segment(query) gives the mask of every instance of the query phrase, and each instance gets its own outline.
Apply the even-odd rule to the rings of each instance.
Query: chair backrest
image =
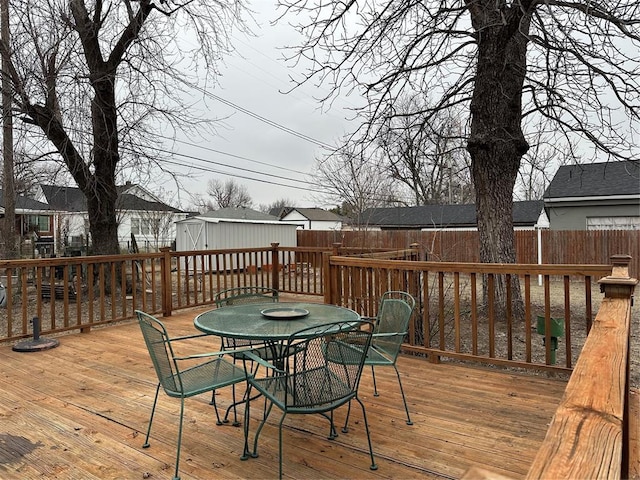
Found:
[[[388,291],[382,295],[378,312],[375,323],[374,334],[389,334],[396,333],[397,335],[390,336],[374,337],[371,344],[377,349],[382,351],[387,357],[395,361],[399,353],[405,335],[407,334],[409,322],[415,306],[415,300],[410,294],[400,291]]]
[[[182,392],[182,387],[178,368],[173,358],[174,356],[169,337],[165,327],[159,320],[152,316],[140,311],[136,310],[136,313],[142,333],[159,381],[166,392]]]
[[[277,290],[268,287],[252,286],[247,286],[245,287],[236,287],[224,290],[217,293],[214,299],[217,307],[254,303],[275,302],[279,302],[279,294]]]
[[[356,395],[366,355],[371,339],[371,328],[362,328],[371,326],[369,321],[361,320],[356,322],[334,322],[301,330],[292,335],[283,346],[286,350],[281,353],[289,359],[285,364],[287,381],[282,383],[285,390],[285,406],[293,408],[325,411],[345,403]]]

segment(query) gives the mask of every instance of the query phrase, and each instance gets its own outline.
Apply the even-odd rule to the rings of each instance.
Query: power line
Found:
[[[192,87],[196,90],[213,99],[233,108],[238,111],[287,133],[321,147],[330,151],[335,150],[335,147],[302,133],[285,126],[258,114],[210,92],[201,87]]]
[[[228,156],[242,160],[270,167],[277,168],[299,174],[306,175],[308,173],[273,164],[256,160],[243,156],[226,152],[208,147],[203,146],[189,142],[181,140],[176,139],[175,142],[196,148],[198,148],[215,153],[222,155]]]

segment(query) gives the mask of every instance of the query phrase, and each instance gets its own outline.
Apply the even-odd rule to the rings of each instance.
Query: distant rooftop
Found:
[[[380,208],[367,209],[362,215],[361,220],[363,224],[379,226],[389,228],[454,228],[477,227],[476,214],[476,208],[474,204],[449,204],[447,205],[429,205],[408,207]],[[535,225],[544,207],[543,200],[532,201],[514,202],[513,213],[514,226]]]
[[[561,166],[554,177],[544,194],[544,199],[582,197],[615,196],[640,195],[640,163],[628,161],[612,161],[610,162]]]

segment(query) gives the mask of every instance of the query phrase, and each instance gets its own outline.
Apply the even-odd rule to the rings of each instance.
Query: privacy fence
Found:
[[[541,264],[608,264],[611,255],[626,254],[631,256],[630,275],[636,277],[640,276],[640,232],[624,230],[598,231],[554,231],[550,230],[530,231],[516,231],[516,243],[517,263],[528,264],[539,263],[538,251],[541,251]],[[480,262],[479,255],[478,233],[471,231],[437,231],[425,232],[408,230],[396,231],[322,231],[300,230],[298,234],[298,247],[331,246],[335,241],[345,247],[359,248],[398,249],[414,244],[426,252],[426,259],[431,261]]]

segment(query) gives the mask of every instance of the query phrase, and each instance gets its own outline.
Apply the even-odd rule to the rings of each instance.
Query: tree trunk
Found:
[[[15,208],[16,204],[14,170],[13,127],[12,98],[12,86],[7,70],[8,59],[2,58],[2,125],[3,159],[3,197],[4,217],[2,221],[2,228],[4,247],[0,257],[6,259],[13,259],[18,258]],[[9,44],[9,5],[8,0],[0,0],[0,26],[2,41]]]
[[[518,7],[495,10],[495,2],[480,2],[491,3],[494,7],[475,4],[470,8],[473,24],[478,36],[478,60],[474,92],[471,104],[472,123],[468,147],[472,162],[472,173],[476,195],[476,205],[481,261],[488,263],[515,263],[516,257],[512,215],[513,205],[513,191],[522,156],[527,152],[528,146],[521,128],[522,112],[522,91],[526,66],[527,33],[529,25],[528,18]],[[504,278],[496,282],[496,314],[501,317],[506,307],[506,287]],[[515,315],[521,314],[521,295],[516,278],[513,285],[512,299]]]

